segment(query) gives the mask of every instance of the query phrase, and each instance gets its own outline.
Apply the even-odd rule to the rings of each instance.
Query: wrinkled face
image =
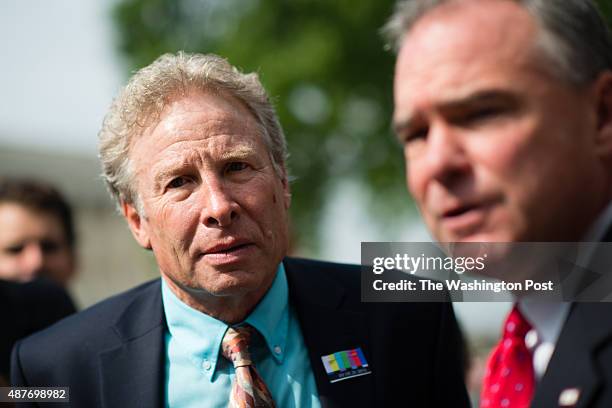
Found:
[[[395,108],[394,125],[405,152],[408,188],[416,201],[427,225],[437,240],[449,242],[468,241],[493,242],[579,240],[605,201],[602,192],[607,190],[595,144],[597,133],[597,108],[592,100],[591,89],[578,89],[562,82],[550,73],[541,52],[534,44],[539,33],[533,19],[513,1],[473,1],[451,3],[438,7],[422,18],[405,37],[397,60],[394,89]]]
[[[61,222],[52,215],[34,211],[15,203],[6,202],[0,204],[0,279],[22,282],[27,282],[39,276],[45,276],[52,279],[61,284],[65,284],[73,274],[75,265],[73,255],[67,242]]]
[[[127,219],[136,238],[141,245],[152,249],[162,274],[182,290],[199,297],[263,295],[273,280],[278,265],[286,252],[288,244],[287,211],[290,199],[286,178],[276,173],[254,116],[238,101],[222,94],[194,92],[174,101],[162,112],[159,122],[146,130],[131,146],[130,157],[144,214],[137,214],[132,206],[127,206]]]

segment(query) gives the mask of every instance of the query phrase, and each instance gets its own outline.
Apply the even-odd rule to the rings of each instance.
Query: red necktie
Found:
[[[525,336],[532,327],[515,305],[505,323],[503,330],[503,337],[492,353],[488,360],[486,373],[484,378],[480,404],[481,408],[528,408],[532,398],[535,385],[532,356],[525,344]]]

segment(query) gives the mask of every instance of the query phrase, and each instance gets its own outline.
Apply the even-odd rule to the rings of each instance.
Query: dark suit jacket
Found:
[[[11,350],[16,341],[33,333],[45,328],[76,311],[74,304],[64,289],[51,282],[44,279],[40,279],[27,283],[18,283],[0,280],[0,375],[8,381],[9,376],[10,356]]]
[[[310,358],[321,402],[324,407],[383,407],[400,405],[414,407],[469,407],[463,379],[460,336],[450,303],[403,303],[389,304],[360,302],[360,267],[286,258],[284,262],[289,284],[289,299],[297,313]],[[166,329],[159,278],[103,302],[17,344],[13,352],[13,384],[24,386],[69,386],[71,407],[158,407],[163,404],[165,352],[163,338]],[[321,360],[321,356],[361,346],[373,374],[330,383]]]
[[[578,389],[580,394],[576,407],[583,408],[612,408],[612,303],[601,302],[599,303],[577,302],[572,305],[567,319],[563,327],[545,374],[539,383],[531,406],[540,408],[559,407],[559,396],[567,389]],[[612,242],[612,227],[602,241],[607,242]],[[608,292],[612,294],[610,282],[602,282]],[[604,257],[597,259],[597,253],[591,263],[598,262]],[[605,256],[609,261],[609,253]]]

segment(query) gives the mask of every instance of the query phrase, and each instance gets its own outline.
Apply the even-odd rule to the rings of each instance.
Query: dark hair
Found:
[[[60,222],[63,228],[66,241],[72,250],[76,239],[72,210],[70,206],[58,190],[51,186],[42,182],[24,179],[12,179],[0,178],[0,204],[9,202],[21,205],[34,211],[55,216]]]

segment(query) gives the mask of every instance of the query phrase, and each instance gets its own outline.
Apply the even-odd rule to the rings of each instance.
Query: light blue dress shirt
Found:
[[[210,408],[227,406],[234,373],[233,365],[224,358],[220,351],[222,339],[228,327],[225,323],[193,309],[178,299],[162,278],[162,297],[168,330],[165,336],[166,354],[165,407],[203,407]],[[281,262],[271,288],[245,321],[257,329],[261,336],[254,336],[251,342],[250,350],[258,371],[268,387],[278,407],[320,407],[314,376],[295,311],[289,306],[287,278]]]

